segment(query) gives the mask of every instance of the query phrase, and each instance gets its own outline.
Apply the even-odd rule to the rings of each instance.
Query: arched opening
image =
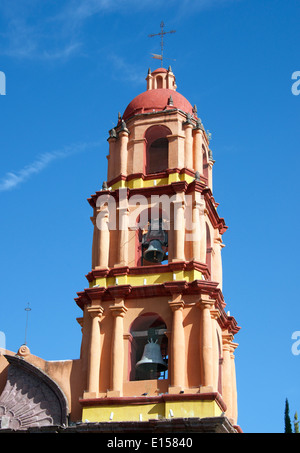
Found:
[[[156,79],[156,88],[158,89],[163,88],[163,78],[161,76],[157,76]]]
[[[154,209],[150,207],[146,210],[146,216],[144,211],[139,215],[136,222],[135,251],[135,261],[137,266],[161,265],[168,263],[168,227],[169,219],[161,209]]]
[[[168,371],[168,340],[165,334],[166,330],[166,325],[162,318],[156,313],[149,312],[141,315],[135,319],[130,328],[131,339],[129,351],[129,381],[137,380],[166,379]]]
[[[159,125],[153,126],[148,129],[145,134],[145,144],[146,148],[145,165],[145,174],[151,174],[156,173],[167,170],[168,166],[168,154],[169,144],[167,136],[171,134],[170,129],[164,126]]]

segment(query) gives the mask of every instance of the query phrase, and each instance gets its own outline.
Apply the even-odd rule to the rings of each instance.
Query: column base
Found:
[[[90,399],[97,398],[98,396],[97,392],[93,392],[85,391],[83,393],[83,399]]]
[[[201,386],[200,389],[200,394],[207,393],[213,393],[214,391],[213,387],[211,386]]]
[[[178,394],[184,390],[183,387],[179,386],[170,386],[168,389],[168,393],[171,394]]]
[[[120,391],[116,390],[108,390],[107,393],[107,397],[121,397],[122,395]]]

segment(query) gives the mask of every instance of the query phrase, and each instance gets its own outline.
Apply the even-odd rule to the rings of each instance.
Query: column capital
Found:
[[[205,204],[205,203],[203,199],[195,199],[193,202],[192,206],[194,209],[198,209],[199,211],[202,210],[204,214]]]
[[[188,120],[182,123],[183,127],[184,130],[188,129],[193,130],[194,128],[194,127],[193,123]]]
[[[169,306],[173,312],[177,310],[182,310],[184,308],[185,304],[183,300],[181,299],[181,295],[179,295],[179,297],[175,299],[168,301]]]
[[[196,304],[198,308],[203,309],[207,309],[212,310],[210,309],[214,308],[215,302],[215,300],[208,298],[210,297],[206,295],[202,295],[199,299]]]
[[[109,308],[111,312],[114,317],[121,316],[119,317],[124,317],[128,309],[127,309],[122,300],[122,302],[121,303],[117,303],[113,305],[109,306]]]
[[[102,306],[89,306],[88,305],[87,310],[92,319],[96,318],[94,317],[99,317],[99,319],[100,319],[102,315],[104,310]]]
[[[212,309],[211,311],[211,315],[212,319],[215,319],[216,320],[221,317],[221,314],[219,309]]]
[[[182,299],[182,291],[186,288],[187,284],[186,281],[179,281],[177,282],[168,282],[164,283],[165,288],[166,288],[171,295],[171,300],[168,301],[168,303],[173,312],[184,307],[184,302]]]
[[[231,358],[233,359],[235,358],[234,353],[235,350],[238,346],[238,344],[233,342],[232,341],[229,347],[230,347]]]
[[[226,350],[230,352],[232,348],[233,343],[232,342],[233,338],[234,338],[232,334],[230,333],[224,332],[222,335],[222,344],[223,350]]]

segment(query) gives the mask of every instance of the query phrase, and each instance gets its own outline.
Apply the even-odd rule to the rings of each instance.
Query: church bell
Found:
[[[136,367],[141,373],[145,379],[155,379],[160,372],[167,370],[168,367],[162,357],[160,346],[154,338],[150,338],[145,346],[143,354],[141,360],[136,363]]]
[[[162,262],[166,258],[166,254],[164,249],[167,245],[167,234],[162,228],[162,219],[154,219],[156,220],[151,219],[149,226],[148,232],[143,236],[143,240],[142,242],[144,251],[143,254],[143,258],[147,261],[151,262],[156,263]]]

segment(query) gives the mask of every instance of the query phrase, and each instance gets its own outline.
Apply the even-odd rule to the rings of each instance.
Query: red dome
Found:
[[[187,113],[193,114],[193,108],[189,101],[186,98],[176,91],[169,89],[159,88],[161,89],[156,89],[148,90],[142,93],[137,96],[130,102],[125,111],[123,117],[125,121],[129,118],[137,114],[148,113],[154,111],[161,111],[167,108],[169,109],[176,108],[181,110]],[[173,102],[171,106],[170,104],[169,97],[172,97]]]

